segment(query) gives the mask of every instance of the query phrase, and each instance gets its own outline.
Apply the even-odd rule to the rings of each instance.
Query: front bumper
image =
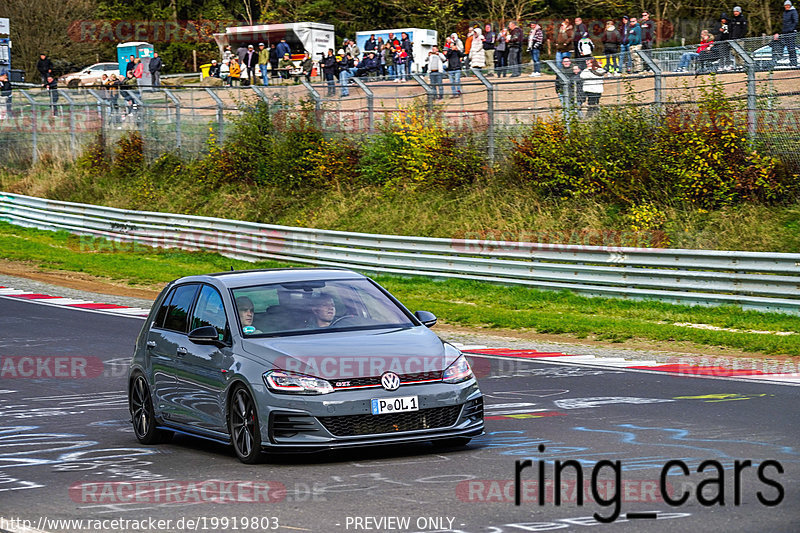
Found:
[[[474,437],[483,433],[483,398],[474,378],[466,382],[458,384],[434,383],[405,386],[391,393],[381,388],[361,390],[338,391],[326,395],[302,397],[276,394],[264,389],[256,393],[259,398],[259,415],[262,434],[262,447],[269,452],[297,452],[391,444],[400,444],[461,437]],[[389,398],[418,395],[420,411],[372,416],[370,407],[372,398]]]

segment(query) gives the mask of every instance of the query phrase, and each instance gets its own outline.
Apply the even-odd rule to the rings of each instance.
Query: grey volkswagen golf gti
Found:
[[[315,451],[340,447],[431,441],[449,446],[462,445],[483,432],[483,398],[469,364],[460,351],[430,331],[437,318],[424,310],[412,313],[373,280],[349,270],[300,268],[231,272],[185,277],[172,282],[159,294],[137,340],[128,380],[129,406],[136,438],[143,444],[156,444],[179,432],[232,445],[241,462],[256,463],[268,452]]]

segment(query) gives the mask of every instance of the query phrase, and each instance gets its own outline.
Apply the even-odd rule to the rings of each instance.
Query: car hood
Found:
[[[242,344],[245,351],[263,361],[266,367],[293,371],[330,380],[349,379],[359,377],[376,377],[389,370],[398,374],[414,374],[424,372],[441,372],[456,360],[460,353],[456,348],[442,341],[425,326],[385,329],[365,331],[337,332],[253,339],[245,339]]]

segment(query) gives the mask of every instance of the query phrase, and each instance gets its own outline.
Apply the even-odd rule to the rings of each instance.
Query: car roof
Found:
[[[175,283],[198,282],[208,282],[215,280],[230,288],[245,287],[264,284],[304,281],[344,279],[364,278],[364,276],[351,270],[330,268],[281,268],[279,269],[265,269],[238,271],[230,271],[183,277],[175,281]]]

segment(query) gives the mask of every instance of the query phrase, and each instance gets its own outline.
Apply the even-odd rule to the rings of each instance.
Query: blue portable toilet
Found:
[[[139,83],[144,86],[149,86],[153,84],[149,70],[149,60],[153,57],[154,49],[152,44],[145,42],[125,42],[117,45],[117,55],[120,75],[125,76],[128,60],[131,55],[140,59],[144,67],[143,75]]]

